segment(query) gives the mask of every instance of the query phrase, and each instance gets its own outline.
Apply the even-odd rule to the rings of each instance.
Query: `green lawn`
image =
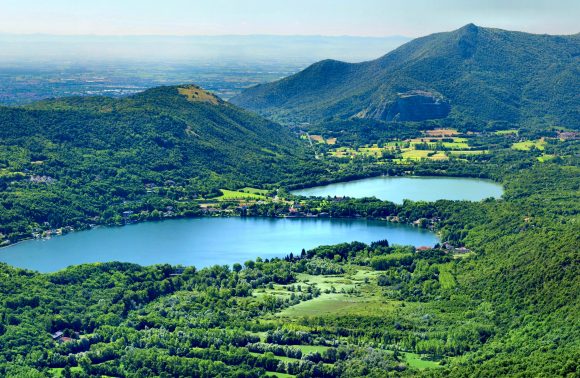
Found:
[[[450,289],[454,287],[455,287],[456,283],[455,279],[452,273],[451,272],[451,265],[449,264],[440,264],[438,265],[439,273],[439,282],[442,288],[445,289]]]
[[[255,194],[262,195],[266,195],[268,192],[268,190],[264,189],[260,189],[249,187],[245,187],[241,189],[238,191]]]
[[[220,189],[222,195],[214,198],[219,201],[234,200],[245,200],[250,199],[257,200],[261,200],[266,198],[264,195],[253,192],[235,191],[224,189]]]
[[[404,352],[405,360],[409,366],[418,369],[439,368],[441,367],[438,362],[427,360],[421,359],[420,355],[413,353]]]

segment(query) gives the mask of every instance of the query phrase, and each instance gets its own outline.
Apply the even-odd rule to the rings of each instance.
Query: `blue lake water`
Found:
[[[403,203],[404,198],[416,201],[435,201],[440,199],[477,201],[489,198],[500,198],[503,193],[503,187],[495,182],[488,180],[469,178],[441,177],[413,176],[397,177],[380,176],[376,177],[309,188],[292,191],[293,194],[308,196],[346,196],[354,198],[372,197],[397,203]]]
[[[399,244],[419,246],[432,246],[439,241],[434,233],[407,225],[393,224],[383,221],[355,219],[319,219],[305,218],[283,219],[233,217],[229,218],[208,218],[178,219],[134,224],[122,227],[103,227],[56,237],[46,240],[30,240],[0,250],[0,261],[15,266],[45,272],[56,271],[71,265],[95,262],[120,261],[149,265],[161,263],[192,265],[199,268],[216,264],[231,264],[257,258],[282,257],[290,253],[300,253],[302,248],[309,249],[317,246],[355,241],[368,242],[386,239],[392,244]]]

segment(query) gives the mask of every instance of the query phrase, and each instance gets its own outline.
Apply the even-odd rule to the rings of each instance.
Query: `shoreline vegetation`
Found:
[[[264,194],[264,198],[258,200],[253,203],[243,198],[232,198],[222,201],[217,197],[197,200],[192,202],[198,204],[199,213],[187,215],[176,214],[170,210],[159,217],[151,218],[124,218],[121,223],[109,223],[89,224],[75,229],[70,226],[66,226],[56,229],[48,229],[37,232],[30,236],[12,243],[0,245],[0,254],[2,249],[11,247],[20,243],[37,239],[48,239],[65,235],[69,233],[87,231],[99,227],[122,227],[126,225],[154,221],[160,221],[174,219],[189,219],[205,217],[253,217],[276,218],[322,218],[379,220],[394,223],[400,223],[430,229],[436,232],[435,222],[416,221],[419,219],[407,219],[401,222],[397,215],[391,215],[384,217],[363,216],[357,213],[346,215],[333,215],[326,213],[305,213],[301,211],[292,210],[295,203],[310,198],[304,196],[287,194],[288,198],[278,198],[274,200],[272,196],[266,196],[266,193],[274,194],[281,191],[250,188],[245,187],[232,191],[242,194],[248,193],[247,190],[258,190]],[[430,174],[426,175],[407,174],[391,176],[383,174],[331,181],[317,186],[322,186],[337,183],[343,183],[378,177],[449,177],[482,179],[481,177],[437,175]],[[289,208],[279,208],[277,213],[269,213],[265,215],[247,215],[247,207],[257,203],[266,206],[272,203],[287,204]],[[360,199],[347,196],[342,197],[317,197],[326,200],[341,202],[345,200],[356,201]],[[288,189],[287,191],[301,189],[312,188],[316,186],[307,186],[299,188]],[[216,207],[201,207],[200,205],[207,205],[211,204]],[[225,203],[229,204],[227,208],[219,207]],[[378,200],[391,204],[395,204],[387,200]],[[257,213],[263,213],[259,209]]]

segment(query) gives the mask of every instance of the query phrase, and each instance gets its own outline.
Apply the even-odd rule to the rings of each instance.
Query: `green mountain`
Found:
[[[277,182],[293,174],[304,152],[302,142],[284,127],[236,107],[195,86],[158,87],[124,99],[74,97],[42,101],[26,107],[0,107],[0,234],[14,241],[23,235],[29,235],[35,227],[47,223],[52,227],[93,223],[92,218],[112,218],[126,207],[133,205],[162,210],[167,206],[177,207],[176,203],[145,203],[144,197],[157,195],[168,200],[186,203],[192,199],[220,194],[218,189]]]
[[[434,34],[413,40],[376,60],[355,64],[331,60],[321,61],[294,75],[275,82],[252,87],[230,100],[235,104],[280,121],[288,122],[327,121],[333,119],[366,118],[388,121],[419,121],[444,118],[460,124],[473,123],[475,127],[496,121],[525,125],[556,125],[577,128],[580,123],[580,101],[578,97],[580,90],[580,34],[565,36],[539,35],[480,27],[470,24],[454,31]]]
[[[50,157],[48,151],[34,155],[36,149],[49,143],[85,150],[96,155],[108,150],[111,163],[122,164],[129,172],[137,167],[150,171],[151,180],[164,180],[195,175],[212,174],[240,177],[245,177],[249,181],[262,181],[265,175],[277,174],[286,167],[285,155],[294,155],[301,148],[297,139],[282,127],[230,104],[195,86],[159,87],[125,99],[113,99],[102,97],[85,98],[79,97],[43,101],[23,108],[0,108],[0,135],[5,143],[29,147],[35,161],[43,161]]]

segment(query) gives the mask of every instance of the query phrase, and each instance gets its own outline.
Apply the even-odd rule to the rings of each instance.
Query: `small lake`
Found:
[[[374,197],[400,204],[406,199],[417,201],[435,201],[441,199],[479,201],[490,197],[499,199],[503,193],[503,187],[499,184],[489,180],[469,178],[419,176],[397,177],[381,176],[352,181],[337,183],[292,191],[292,194],[307,196],[314,196],[323,197],[346,196],[354,198]]]
[[[128,225],[123,227],[102,227],[55,237],[48,240],[29,240],[0,250],[0,261],[18,267],[47,272],[57,271],[71,265],[94,262],[122,261],[148,265],[164,263],[201,267],[238,263],[257,258],[283,257],[291,252],[297,255],[303,247],[307,250],[317,246],[356,241],[366,242],[387,239],[390,243],[419,246],[433,246],[439,241],[434,233],[407,225],[395,224],[377,220],[292,218],[286,219],[232,217],[228,218],[209,218],[177,219]]]

